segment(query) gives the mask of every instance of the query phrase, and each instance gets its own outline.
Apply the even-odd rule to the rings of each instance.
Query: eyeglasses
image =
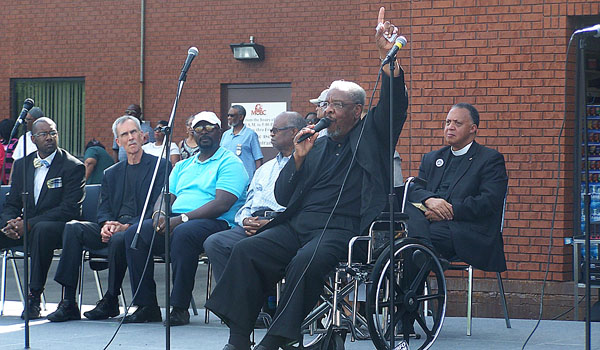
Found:
[[[58,133],[57,131],[51,131],[49,132],[40,132],[32,135],[35,137],[47,138],[48,136],[55,137],[59,134]]]
[[[157,127],[153,129],[155,132],[159,132],[164,133],[164,131],[162,127]]]
[[[330,104],[335,110],[341,110],[345,107],[351,105],[355,105],[359,103],[357,103],[349,101],[338,101],[330,102],[332,103],[325,101],[319,103],[319,107],[324,110],[328,108]]]
[[[227,117],[233,117],[231,118],[238,116],[238,114],[227,114]]]
[[[294,126],[286,126],[288,127],[278,128],[273,127],[270,131],[272,134],[277,134],[278,132],[294,128]]]
[[[219,127],[216,125],[212,125],[208,124],[210,125],[202,125],[198,126],[193,129],[195,133],[199,134],[200,133],[204,130],[205,130],[208,132],[210,132]]]

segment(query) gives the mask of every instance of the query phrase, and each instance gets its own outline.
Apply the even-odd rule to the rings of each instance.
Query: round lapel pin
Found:
[[[436,164],[437,167],[442,167],[444,163],[443,159],[437,159],[435,164]]]

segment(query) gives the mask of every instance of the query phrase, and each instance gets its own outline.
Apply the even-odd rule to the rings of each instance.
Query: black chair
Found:
[[[79,284],[79,296],[78,301],[80,306],[82,305],[83,297],[83,285],[85,266],[85,262],[88,261],[91,270],[93,271],[99,298],[103,298],[103,294],[102,286],[99,275],[99,272],[108,268],[108,247],[100,249],[91,249],[84,247],[81,262]],[[86,194],[82,206],[82,220],[93,222],[97,222],[97,212],[100,196],[101,185],[97,184],[85,185]],[[123,306],[126,307],[126,303],[123,289],[121,288],[120,300]]]

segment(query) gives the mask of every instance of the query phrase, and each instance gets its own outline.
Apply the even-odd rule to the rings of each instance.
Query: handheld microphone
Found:
[[[322,130],[327,128],[331,123],[332,121],[328,117],[324,117],[315,125],[313,131],[318,132]],[[299,144],[313,135],[315,135],[311,133],[307,133],[299,137],[298,141],[296,142]]]
[[[396,55],[399,49],[406,45],[407,43],[407,39],[403,36],[398,36],[394,45],[389,51],[382,63],[382,65],[384,65],[390,62]]]
[[[199,50],[195,47],[191,47],[188,51],[188,55],[186,60],[182,68],[181,73],[179,79],[179,81],[184,81],[186,80],[187,72],[189,69],[192,62],[197,55]]]
[[[16,121],[15,126],[17,126],[17,127],[21,124],[22,124],[26,116],[29,111],[34,105],[34,100],[30,98],[26,98],[24,102],[22,109]]]
[[[573,35],[577,35],[581,34],[585,36],[589,36],[600,37],[600,24],[596,24],[596,25],[578,30],[576,30],[573,34]]]

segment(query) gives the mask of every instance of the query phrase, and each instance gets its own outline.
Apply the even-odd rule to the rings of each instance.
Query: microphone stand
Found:
[[[586,311],[585,322],[585,349],[589,350],[591,347],[590,329],[591,325],[591,297],[590,274],[590,254],[591,256],[590,231],[590,204],[591,200],[590,187],[588,141],[588,128],[585,111],[585,80],[584,59],[585,37],[580,37],[578,41],[578,50],[576,58],[577,62],[576,89],[576,108],[578,120],[583,122],[584,126],[584,132],[583,136],[584,144],[584,159],[585,179],[584,202],[585,230],[584,236],[585,242],[585,256],[584,260],[585,268],[585,274],[584,278],[585,286]]]
[[[393,283],[395,276],[395,226],[394,205],[396,201],[394,187],[394,171],[393,160],[395,147],[393,127],[394,103],[393,99],[394,83],[394,74],[396,57],[394,56],[389,63],[390,76],[389,81],[389,93],[390,97],[389,110],[389,189],[388,197],[389,215],[390,222],[389,227],[390,253],[389,290],[390,338],[390,349],[395,349],[395,315],[395,283]]]
[[[24,283],[25,299],[24,314],[25,348],[30,349],[29,332],[29,261],[28,226],[28,209],[27,211],[29,194],[27,191],[27,171],[28,165],[26,161],[27,153],[27,123],[23,123],[23,132],[24,130],[23,139],[23,154],[22,163],[23,175],[22,180],[23,186],[21,196],[22,194],[23,220],[23,236],[24,258],[24,276],[25,274]]]

